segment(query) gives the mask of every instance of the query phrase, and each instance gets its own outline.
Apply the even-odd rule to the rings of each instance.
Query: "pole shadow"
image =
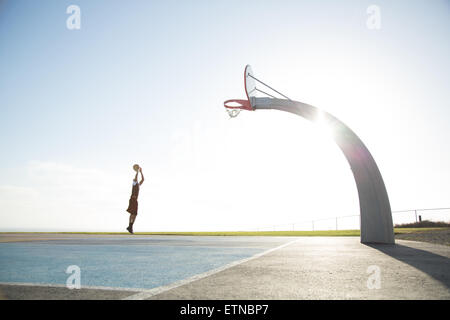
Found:
[[[440,282],[450,289],[450,258],[427,251],[406,246],[399,244],[390,245],[386,244],[364,244],[379,251],[395,259],[405,263],[427,274],[436,280]]]

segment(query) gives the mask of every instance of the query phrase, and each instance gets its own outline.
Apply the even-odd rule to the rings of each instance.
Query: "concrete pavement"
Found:
[[[332,237],[305,237],[290,245],[248,262],[206,278],[149,298],[152,299],[356,299],[450,299],[450,247],[425,243],[398,240],[396,245],[364,245],[359,242],[359,238],[351,237],[342,238]],[[377,268],[380,276],[380,288],[376,289],[373,282]]]
[[[77,251],[87,247],[92,251],[94,246],[100,246],[106,251],[125,244],[139,256],[139,274],[163,279],[175,271],[184,272],[188,276],[160,287],[134,288],[117,286],[109,287],[90,287],[82,286],[82,290],[69,290],[62,284],[0,284],[0,298],[7,299],[179,299],[195,300],[200,299],[396,299],[450,299],[450,246],[402,240],[397,240],[395,245],[365,245],[360,243],[358,237],[275,237],[218,237],[102,236],[42,235],[46,240],[17,238],[20,243],[32,241],[35,251],[40,246],[50,246],[51,242],[59,246],[77,245]],[[186,257],[197,251],[201,252],[207,248],[204,263],[208,263],[208,257],[214,257],[215,261],[224,261],[219,264],[194,275],[184,270],[184,264],[172,264],[181,254],[185,262]],[[158,269],[158,274],[150,272],[152,261],[162,252],[169,257],[167,266]],[[122,270],[114,270],[114,277],[120,277]],[[228,254],[229,259],[218,258],[223,254]],[[104,277],[107,282],[114,280]],[[229,249],[234,248],[231,256]],[[192,265],[185,265],[192,270]]]

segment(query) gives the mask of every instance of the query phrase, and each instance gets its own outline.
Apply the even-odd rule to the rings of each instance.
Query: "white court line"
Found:
[[[247,258],[233,262],[218,268],[199,274],[193,276],[173,283],[168,285],[157,287],[158,288],[149,289],[127,297],[121,300],[143,300],[172,289],[182,286],[201,279],[207,277],[225,270],[230,268],[255,259],[279,249],[287,246],[300,240],[300,239],[294,240],[279,246],[257,254]]]
[[[83,289],[96,290],[119,291],[139,292],[148,290],[149,289],[139,288],[129,288],[115,287],[93,286],[89,286],[81,285],[81,289],[69,289],[71,290],[79,290]],[[37,283],[7,282],[0,282],[0,285],[17,286],[27,286],[36,287],[59,288],[66,288],[68,289],[66,285],[60,284],[41,283]]]

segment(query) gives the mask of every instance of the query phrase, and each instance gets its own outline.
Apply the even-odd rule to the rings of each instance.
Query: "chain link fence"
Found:
[[[269,226],[259,227],[250,231],[311,231],[334,230],[351,230],[360,229],[360,215],[348,215],[346,216],[340,216],[329,218],[311,220],[273,225]],[[450,207],[448,208],[436,208],[416,209],[392,211],[393,222],[395,227],[395,225],[425,221],[425,220],[439,222],[450,222]]]

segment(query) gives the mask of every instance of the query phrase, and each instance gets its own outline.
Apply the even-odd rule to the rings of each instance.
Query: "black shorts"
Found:
[[[130,198],[129,203],[129,205],[126,211],[133,215],[137,215],[138,209],[138,202],[136,198]]]

